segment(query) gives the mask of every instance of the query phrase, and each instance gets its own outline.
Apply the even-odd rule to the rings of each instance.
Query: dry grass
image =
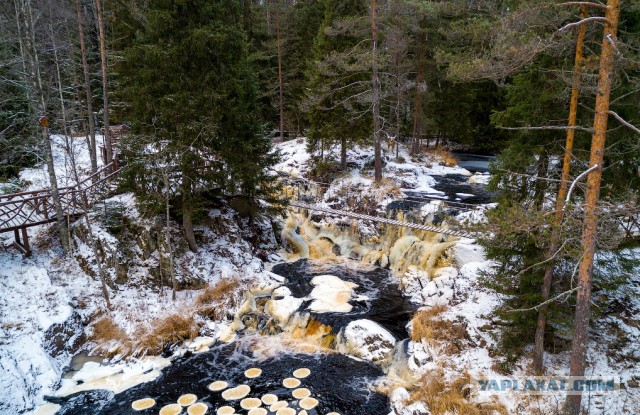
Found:
[[[156,355],[161,353],[166,345],[173,344],[185,340],[191,340],[197,336],[200,328],[193,315],[174,315],[151,322],[152,329],[134,342],[133,354],[138,355]]]
[[[120,357],[154,355],[162,353],[166,346],[195,338],[199,333],[202,317],[218,320],[222,319],[234,310],[241,298],[240,294],[242,287],[239,281],[235,279],[225,279],[212,286],[207,286],[196,299],[193,307],[186,308],[180,312],[157,319],[138,328],[134,334],[128,334],[115,323],[109,315],[97,315],[92,326],[93,332],[91,339],[97,346],[97,352],[107,357],[120,356]]]
[[[424,149],[427,154],[434,162],[438,162],[446,166],[453,167],[458,165],[458,161],[454,155],[448,150],[443,147],[438,146],[440,147]]]
[[[99,353],[107,357],[112,357],[118,355],[130,355],[132,342],[124,330],[120,327],[107,315],[100,318],[92,325],[92,334],[90,339],[98,345],[97,348]]]
[[[475,381],[468,372],[463,373],[461,377],[457,378],[449,383],[445,382],[443,370],[435,373],[430,373],[424,376],[416,388],[410,392],[410,402],[422,402],[426,403],[432,415],[458,414],[463,415],[488,415],[499,414],[508,415],[506,408],[502,405],[496,402],[489,402],[477,403],[470,400],[471,394]]]
[[[226,317],[229,312],[234,310],[241,298],[240,293],[242,288],[238,279],[233,278],[231,279],[224,279],[212,286],[208,285],[200,295],[195,299],[196,312],[198,315],[209,318],[213,320],[220,320]]]
[[[411,340],[417,342],[423,341],[440,343],[445,345],[445,352],[448,354],[453,354],[461,350],[461,346],[464,340],[468,339],[468,334],[465,327],[461,324],[440,317],[438,316],[448,308],[444,305],[437,305],[427,309],[421,310],[416,313],[413,318],[412,323]]]
[[[127,335],[125,331],[121,328],[108,316],[101,317],[92,327],[93,333],[90,339],[97,344],[97,352],[106,357],[112,357],[116,356],[125,357],[132,356],[139,357],[147,355],[156,355],[161,353],[165,346],[196,337],[200,328],[192,313],[185,315],[173,315],[152,321],[147,329],[141,329],[133,336]]]
[[[147,329],[142,328],[133,336],[129,335],[108,316],[104,316],[93,324],[91,339],[97,346],[95,351],[106,357],[112,357],[116,356],[123,357],[133,356],[137,357],[160,354],[165,346],[196,337],[200,328],[193,314],[173,315],[152,321]]]

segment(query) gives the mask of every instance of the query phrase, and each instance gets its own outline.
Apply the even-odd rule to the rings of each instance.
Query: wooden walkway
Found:
[[[419,230],[450,235],[459,237],[474,238],[472,234],[461,231],[435,226],[425,225],[409,222],[399,221],[382,217],[373,216],[338,210],[311,205],[293,201],[288,204],[290,206],[322,212],[334,216],[344,216],[369,221],[384,223],[390,225],[404,227]]]
[[[0,195],[0,233],[14,232],[14,245],[27,256],[31,254],[27,232],[28,228],[57,221],[56,212],[53,202],[53,198],[50,188],[4,195]],[[82,198],[86,198],[87,203],[91,207],[113,189],[114,183],[120,172],[116,161],[106,165],[74,186],[58,188],[65,219],[74,218],[84,213]]]

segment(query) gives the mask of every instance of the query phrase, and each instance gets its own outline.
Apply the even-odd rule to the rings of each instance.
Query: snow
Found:
[[[25,259],[13,252],[5,252],[0,255],[0,312],[2,318],[0,329],[0,412],[13,410],[22,411],[33,408],[33,395],[51,394],[56,387],[61,371],[69,357],[64,355],[54,358],[47,353],[44,334],[46,330],[56,323],[63,323],[70,317],[72,310],[69,304],[71,299],[68,293],[61,287],[54,285],[48,272],[31,260]]]
[[[284,327],[294,313],[299,309],[303,302],[303,299],[294,297],[290,295],[291,293],[289,289],[289,294],[283,295],[282,298],[268,300],[265,304],[265,311],[279,323],[281,327]],[[288,289],[287,287],[280,287]],[[278,294],[279,297],[282,294]],[[282,293],[283,290],[279,291]]]
[[[64,136],[54,134],[50,136],[51,140],[53,155],[53,160],[58,183],[60,187],[75,185],[75,181],[70,160],[65,150],[66,146]],[[49,187],[49,177],[46,165],[42,159],[42,164],[32,168],[27,168],[22,170],[19,175],[19,179],[23,184],[23,191],[44,189]],[[90,169],[91,165],[89,153],[87,149],[85,137],[69,137],[68,139],[74,155],[80,178],[89,176],[91,173]],[[96,142],[101,143],[104,138],[100,135],[96,135]],[[103,165],[100,155],[98,155],[98,168]]]
[[[55,396],[68,396],[78,392],[97,389],[104,389],[112,392],[116,394],[141,383],[150,381],[156,378],[160,375],[160,370],[170,364],[170,359],[156,356],[152,357],[146,357],[137,361],[108,365],[101,365],[95,362],[87,362],[83,366],[71,379],[63,379],[60,388],[55,392]]]

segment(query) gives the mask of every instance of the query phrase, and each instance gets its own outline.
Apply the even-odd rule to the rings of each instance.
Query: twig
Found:
[[[558,4],[560,6],[569,6],[576,5],[574,6],[592,7],[601,9],[606,10],[607,5],[598,3],[581,1],[569,1],[571,2],[566,2]]]
[[[525,127],[503,127],[499,126],[496,128],[507,130],[573,130],[585,131],[593,134],[594,130],[591,128],[584,127],[578,126],[547,126]]]

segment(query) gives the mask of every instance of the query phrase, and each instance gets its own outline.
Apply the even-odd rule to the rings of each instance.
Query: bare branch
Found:
[[[581,179],[592,171],[598,168],[600,166],[597,164],[594,165],[582,173],[578,176],[576,178],[571,185],[567,194],[567,196],[565,202],[565,206],[563,209],[565,211],[573,191],[576,185],[579,181]]]
[[[558,4],[558,6],[575,6],[590,7],[606,10],[607,5],[598,3],[593,2],[577,1],[569,1],[571,2],[566,2]]]
[[[525,127],[503,127],[499,126],[496,128],[507,130],[572,130],[570,129],[577,130],[592,133],[594,132],[592,128],[583,127],[579,126],[547,126]]]
[[[640,129],[625,120],[619,115],[615,112],[609,109],[608,113],[613,116],[616,120],[636,133],[640,134]]]
[[[565,296],[567,296],[576,291],[582,286],[579,285],[567,291],[563,292],[556,296],[533,307],[525,309],[520,309],[508,310],[508,312],[517,312],[538,311],[538,309],[542,306],[546,305],[559,299]]]
[[[592,16],[594,17],[589,17],[585,19],[583,19],[577,22],[570,23],[566,25],[559,29],[558,28],[558,32],[563,32],[571,28],[593,21],[606,23],[607,19],[603,17],[599,16]]]

